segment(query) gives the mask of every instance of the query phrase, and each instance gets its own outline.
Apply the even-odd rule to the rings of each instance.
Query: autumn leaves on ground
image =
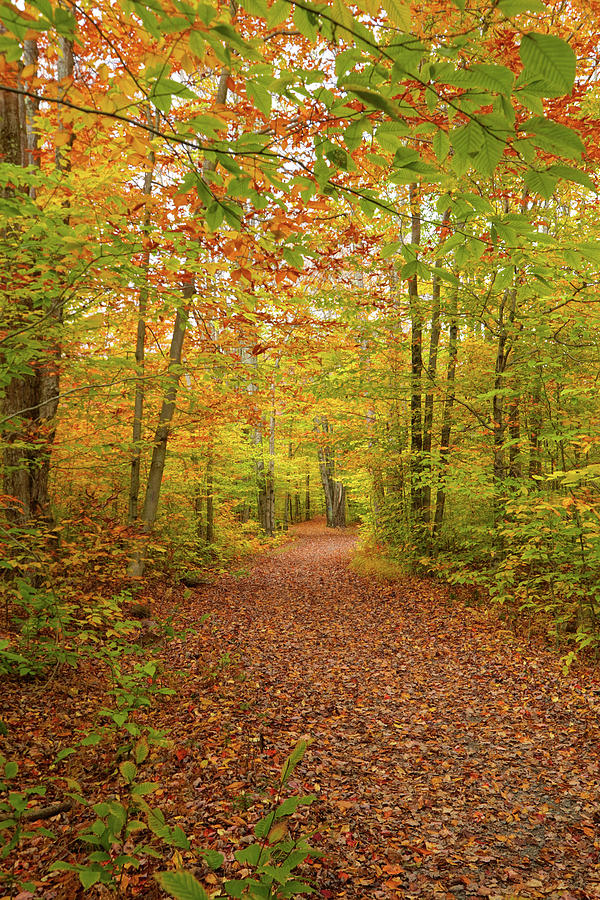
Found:
[[[526,643],[505,629],[493,611],[450,600],[445,586],[412,578],[388,583],[363,577],[348,568],[356,532],[310,523],[294,528],[292,541],[210,585],[201,585],[184,598],[154,586],[153,616],[168,615],[178,599],[176,625],[190,628],[208,613],[204,625],[156,648],[165,665],[164,681],[177,689],[152,711],[152,726],[169,730],[171,745],[154,750],[144,764],[144,779],[161,783],[154,799],[170,825],[180,825],[193,843],[224,853],[224,866],[213,872],[189,852],[172,850],[167,865],[191,868],[210,894],[217,896],[224,878],[245,876],[232,854],[254,841],[252,826],[272,804],[273,785],[286,756],[299,738],[308,734],[313,741],[288,786],[289,793],[315,794],[317,799],[290,819],[292,834],[304,832],[323,855],[308,860],[303,873],[324,899],[339,898],[600,898],[598,765],[600,757],[598,676],[594,671],[562,677],[555,653]],[[65,673],[45,684],[13,685],[5,694],[6,750],[24,760],[24,777],[33,781],[47,773],[58,749],[91,726],[102,688],[92,668],[75,678]],[[76,874],[58,871],[42,879],[50,855],[75,862],[83,847],[77,836],[88,813],[75,807],[48,822],[57,838],[50,848],[42,836],[23,842],[16,873],[37,883],[39,893],[20,892],[19,897],[69,898],[80,895]],[[114,759],[99,746],[76,758],[70,774],[98,799],[119,793]],[[159,891],[146,860],[137,871],[128,867],[120,886],[124,896],[156,897]]]

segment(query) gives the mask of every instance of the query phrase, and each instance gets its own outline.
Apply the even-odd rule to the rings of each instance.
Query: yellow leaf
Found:
[[[65,131],[61,131],[56,134],[54,140],[55,147],[60,147],[65,145],[69,143],[70,138],[70,134]]]

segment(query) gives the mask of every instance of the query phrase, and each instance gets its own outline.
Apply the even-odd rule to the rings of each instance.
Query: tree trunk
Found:
[[[317,447],[320,475],[325,497],[327,527],[345,527],[346,521],[345,503],[346,499],[346,489],[342,482],[335,480],[335,452],[329,443],[322,444],[318,442]],[[332,433],[326,418],[315,419],[315,429],[318,433],[320,427],[323,436]]]
[[[128,570],[129,576],[142,577],[145,568],[147,547],[156,517],[167,451],[168,439],[176,404],[177,391],[179,383],[183,344],[186,330],[188,305],[194,293],[194,284],[191,275],[185,282],[183,288],[184,305],[177,310],[169,354],[169,361],[166,378],[166,387],[154,438],[152,455],[141,519],[142,535],[132,554]]]
[[[60,386],[61,333],[63,318],[63,300],[57,301],[46,311],[27,296],[15,307],[9,326],[19,329],[35,321],[38,314],[45,312],[47,334],[44,335],[45,351],[30,360],[31,373],[11,378],[5,389],[2,405],[5,429],[3,455],[4,493],[14,499],[8,510],[9,520],[21,525],[34,518],[51,523],[53,519],[50,507],[49,482],[51,456],[56,430],[55,418],[58,409]],[[38,108],[38,102],[0,91],[0,155],[3,163],[17,166],[38,165],[38,158],[34,118]],[[73,69],[72,42],[61,37],[57,73],[59,82],[71,77]],[[24,65],[35,66],[37,62],[37,44],[29,39],[24,47]],[[67,169],[69,164],[63,165],[61,153],[56,150],[57,167]],[[3,358],[9,372],[12,366],[10,350]],[[59,122],[61,106],[57,103]],[[59,88],[59,100],[64,91]],[[5,189],[5,197],[12,191]]]
[[[530,479],[535,480],[542,474],[540,433],[542,425],[541,384],[541,375],[538,375],[534,382],[531,394],[529,421],[529,454],[528,475]]]
[[[410,404],[411,456],[411,509],[415,523],[422,522],[424,497],[422,480],[423,474],[423,436],[421,390],[422,362],[422,313],[418,289],[418,279],[416,273],[408,280],[408,287],[411,329],[411,381]],[[411,231],[411,244],[415,249],[419,246],[421,237],[421,219],[417,184],[410,184]]]
[[[509,477],[515,479],[519,479],[522,473],[520,457],[520,397],[515,397],[510,400],[508,407],[508,429],[510,438],[509,453]]]
[[[494,517],[494,524],[498,523],[502,517],[504,481],[507,473],[505,455],[505,440],[506,424],[504,418],[504,399],[503,390],[505,383],[505,375],[511,350],[511,339],[509,335],[509,327],[513,325],[516,312],[516,289],[505,290],[499,307],[498,326],[498,340],[495,369],[494,390],[492,402],[493,444]],[[506,307],[510,303],[506,317]]]
[[[448,349],[448,362],[446,384],[446,391],[442,411],[442,420],[440,442],[440,462],[433,529],[433,540],[437,539],[443,523],[446,503],[446,480],[452,425],[452,413],[455,397],[456,368],[458,349],[458,297],[455,293],[450,318]]]
[[[213,476],[214,456],[212,443],[210,443],[208,449],[208,453],[206,473],[206,491],[205,495],[206,513],[206,541],[208,545],[214,543],[214,497]]]
[[[432,302],[429,353],[427,369],[427,385],[425,397],[423,425],[423,455],[424,479],[422,505],[424,523],[429,523],[431,519],[431,500],[432,486],[431,482],[433,471],[431,456],[434,409],[434,390],[437,373],[437,360],[441,330],[440,309],[441,284],[439,278],[434,274],[432,280]],[[445,231],[450,218],[450,210],[446,210],[442,220],[441,242],[445,239]]]
[[[128,517],[130,523],[136,521],[139,514],[139,495],[142,446],[141,447],[145,390],[144,378],[145,360],[146,317],[149,287],[150,249],[148,245],[144,250],[141,263],[142,279],[138,300],[138,315],[135,354],[137,377],[135,390],[132,432],[132,456],[130,474],[129,505]],[[144,197],[150,198],[152,194],[152,187],[155,168],[155,153],[151,151],[148,158],[149,167],[145,173],[142,192]],[[147,202],[144,220],[144,231],[149,231],[151,220],[149,204]],[[147,117],[150,125],[151,116],[148,110]]]
[[[305,478],[305,506],[304,517],[305,521],[309,521],[311,517],[311,509],[310,486],[310,474],[311,473],[307,472]]]

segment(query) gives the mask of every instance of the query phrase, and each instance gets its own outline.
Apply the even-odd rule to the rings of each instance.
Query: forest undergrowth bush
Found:
[[[532,491],[504,498],[501,515],[495,523],[491,508],[482,503],[468,523],[461,515],[459,528],[450,520],[436,540],[431,540],[431,527],[422,529],[422,539],[418,541],[419,529],[408,521],[394,519],[393,503],[386,506],[375,528],[372,522],[364,532],[352,562],[353,568],[360,573],[393,577],[396,570],[438,578],[459,589],[468,589],[470,597],[498,606],[502,617],[514,625],[519,621],[526,623],[527,633],[543,631],[562,656],[563,667],[567,670],[581,651],[597,655],[600,648],[600,525],[592,499],[582,494]]]

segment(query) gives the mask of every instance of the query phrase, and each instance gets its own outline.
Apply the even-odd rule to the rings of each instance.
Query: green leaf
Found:
[[[538,116],[533,117],[522,124],[520,130],[534,135],[534,142],[539,148],[555,154],[576,160],[580,158],[585,149],[580,137],[573,130],[562,124]]]
[[[49,871],[73,871],[77,868],[75,865],[62,860],[52,862],[49,867]]]
[[[399,109],[392,101],[375,91],[354,83],[340,83],[340,85],[346,92],[354,94],[368,108],[370,107],[381,110],[394,119],[399,118]]]
[[[546,170],[550,174],[555,175],[568,181],[579,184],[587,188],[591,191],[596,192],[596,186],[589,175],[573,167],[562,164],[553,164]]]
[[[204,861],[208,867],[214,870],[219,869],[223,864],[225,858],[224,855],[216,851],[209,849],[198,849],[196,852]]]
[[[300,739],[284,763],[282,768],[281,777],[281,786],[285,785],[289,779],[289,778],[297,766],[302,760],[311,741],[304,739]]]
[[[208,900],[208,896],[203,888],[191,873],[182,871],[167,871],[155,873],[155,878],[161,887],[176,900]]]
[[[124,761],[119,766],[119,770],[122,776],[127,783],[130,784],[134,781],[137,773],[137,768],[133,762],[129,761]]]
[[[503,14],[508,17],[512,17],[527,12],[542,12],[546,11],[545,5],[539,0],[500,0],[498,7]]]
[[[308,795],[288,797],[276,808],[276,820],[290,815],[297,810],[298,806],[310,806],[316,799],[316,794],[312,794]]]
[[[79,877],[82,887],[86,890],[95,884],[100,880],[102,873],[102,869],[98,866],[92,866],[90,867],[81,867],[78,871]]]
[[[481,127],[473,121],[466,125],[452,130],[449,135],[450,142],[458,155],[463,157],[467,157],[479,151],[483,142],[483,133]]]
[[[243,0],[242,5],[250,14],[259,17],[264,18],[267,16],[268,8],[265,0]]]
[[[273,28],[281,24],[287,20],[291,12],[292,7],[283,0],[276,0],[269,8],[267,14],[267,23],[269,28]]]
[[[574,83],[576,68],[576,59],[574,51],[566,42],[554,35],[541,34],[536,32],[530,32],[522,38],[519,52],[524,68],[521,78],[529,82],[534,82],[536,87],[544,96],[557,97],[570,93]]]
[[[302,35],[312,42],[316,40],[318,33],[318,18],[315,13],[300,6],[296,5],[294,9],[293,17],[295,25]]]
[[[257,838],[261,839],[265,838],[268,834],[275,821],[276,815],[275,811],[271,811],[258,822],[254,827],[254,833]]]
[[[158,783],[142,782],[143,783],[133,784],[131,791],[132,796],[144,796],[152,793],[158,789],[159,785]]]
[[[149,746],[146,737],[141,737],[138,741],[135,746],[134,755],[135,753],[135,762],[138,764],[142,763],[147,757],[149,753]]]
[[[383,246],[380,252],[380,256],[382,259],[386,259],[395,254],[401,245],[401,241],[394,241]]]
[[[270,116],[272,103],[272,97],[268,90],[257,81],[246,80],[246,92],[248,96],[252,101],[258,110],[266,117]]]
[[[543,171],[534,169],[530,169],[525,173],[524,181],[528,188],[533,192],[538,194],[547,200],[552,196],[559,176],[551,176],[546,169]]]
[[[10,761],[5,764],[4,771],[4,777],[8,779],[12,779],[17,775],[18,771],[18,764],[14,761]]]
[[[254,867],[258,865],[263,849],[260,844],[253,844],[235,852],[234,856],[237,861],[241,863],[247,863]]]
[[[515,78],[514,73],[508,68],[504,66],[488,64],[475,64],[467,69],[457,69],[450,73],[443,76],[441,80],[445,83],[460,87],[482,89],[486,91],[493,91],[505,95],[510,95]]]
[[[412,26],[410,10],[410,5],[399,0],[382,0],[382,5],[387,13],[391,24],[401,29],[404,33],[410,33]]]
[[[439,163],[443,163],[447,156],[449,151],[450,143],[448,135],[446,132],[441,129],[435,133],[433,140],[433,146],[434,152]]]
[[[440,257],[445,255],[464,243],[466,239],[465,235],[457,233],[451,236],[436,250],[436,257]]]
[[[503,156],[504,150],[504,143],[502,139],[484,130],[482,146],[479,151],[473,158],[473,165],[476,171],[484,175],[489,175],[493,174]]]

